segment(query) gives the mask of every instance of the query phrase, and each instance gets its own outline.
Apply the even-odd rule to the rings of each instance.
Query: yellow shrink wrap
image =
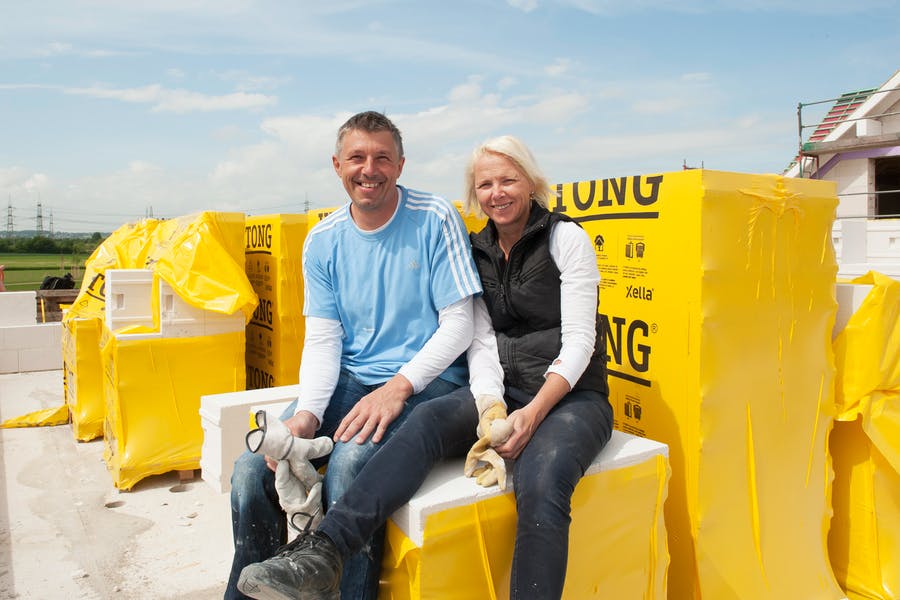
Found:
[[[89,441],[103,435],[103,424],[105,412],[105,406],[103,398],[103,374],[100,353],[100,334],[103,323],[99,317],[71,318],[63,322],[62,336],[65,401],[71,415],[73,434],[78,441]]]
[[[508,598],[517,515],[513,492],[500,493],[497,487],[468,492],[478,484],[462,475],[462,461],[448,461],[436,467],[412,501],[388,521],[379,598],[391,600],[423,600],[436,599],[475,600]],[[666,573],[668,559],[663,509],[670,469],[662,445],[646,439],[640,442],[656,448],[637,457],[613,459],[597,471],[598,461],[578,484],[572,498],[570,539],[563,599],[570,600],[593,598],[614,598],[618,600],[666,600]],[[618,433],[600,456],[619,453],[621,437],[629,437]]]
[[[85,262],[85,272],[78,295],[68,311],[63,317],[63,321],[76,318],[96,318],[103,319],[105,302],[105,273],[107,269],[128,269],[145,268],[150,242],[150,235],[160,221],[153,219],[146,219],[139,222],[126,224],[117,229],[100,244]]]
[[[460,213],[463,219],[466,229],[471,232],[478,232],[483,228],[487,221],[486,217],[477,217],[471,214],[465,212],[464,207],[462,202],[455,202],[454,205]]]
[[[900,597],[900,323],[900,282],[878,273],[872,272],[853,280],[853,284],[868,284],[873,287],[833,341],[837,373],[836,396],[838,416],[829,442],[835,474],[832,497],[833,515],[828,540],[829,555],[836,577],[851,599],[892,600]]]
[[[246,329],[247,339],[246,363],[248,390],[296,384],[299,380],[299,364],[304,337],[302,261],[302,251],[307,231],[308,215],[277,214],[247,217],[245,228],[245,270],[253,289],[259,298],[259,303]]]
[[[201,396],[243,390],[245,386],[244,350],[245,338],[243,331],[198,337],[170,338],[136,335],[114,336],[104,327],[101,353],[104,371],[104,396],[106,400],[104,427],[104,457],[116,488],[128,490],[143,478],[175,470],[199,469],[203,434],[199,414]]]
[[[108,237],[86,261],[82,286],[66,317],[103,317],[105,301],[105,272],[109,269],[151,269],[156,276],[166,281],[179,296],[193,306],[229,315],[241,310],[248,321],[256,306],[257,298],[244,272],[243,237],[245,216],[241,213],[212,212],[208,211],[162,221],[148,219],[121,227]]]
[[[64,405],[43,409],[5,420],[0,424],[0,428],[16,428],[29,427],[52,426],[61,425],[69,422],[69,417],[68,408]]]
[[[560,184],[550,208],[577,219],[593,240],[602,277],[600,306],[609,355],[610,384],[617,429],[669,444],[672,472],[665,512],[670,554],[669,597],[674,600],[782,599],[827,600],[845,597],[831,572],[826,545],[830,506],[831,473],[826,440],[834,414],[834,368],[830,337],[836,311],[834,288],[837,269],[830,235],[837,201],[832,182],[699,170]]]
[[[204,212],[198,214],[164,221],[154,229],[151,235],[152,248],[148,253],[146,268],[152,269],[155,275],[166,281],[177,295],[192,306],[231,316],[240,309],[244,314],[246,322],[250,320],[258,300],[244,272],[243,239],[245,218],[242,213]]]

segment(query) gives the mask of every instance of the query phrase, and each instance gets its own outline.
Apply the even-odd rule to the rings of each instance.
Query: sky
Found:
[[[491,137],[512,133],[528,144],[551,183],[678,171],[686,166],[749,173],[783,173],[799,148],[797,105],[832,99],[845,92],[879,87],[900,68],[900,0],[745,0],[457,0],[450,2],[391,0],[157,0],[148,3],[107,0],[0,0],[0,191],[4,213],[3,231],[108,232],[146,217],[171,218],[206,210],[236,211],[251,215],[303,212],[348,201],[331,164],[336,130],[351,115],[364,109],[385,112],[403,133],[406,163],[399,183],[460,201],[464,166],[474,146]],[[815,124],[827,108],[827,103],[803,108],[803,125]]]

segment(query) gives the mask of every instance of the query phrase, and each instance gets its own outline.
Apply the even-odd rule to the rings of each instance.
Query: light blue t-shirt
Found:
[[[340,364],[368,385],[376,385],[387,381],[420,350],[438,328],[438,310],[467,297],[481,294],[481,283],[472,259],[468,236],[459,213],[451,203],[434,195],[397,186],[399,194],[398,207],[392,219],[377,231],[361,231],[351,219],[349,203],[315,225],[307,236],[303,250],[304,316],[340,320],[344,331]],[[464,354],[439,377],[461,385],[467,382]]]

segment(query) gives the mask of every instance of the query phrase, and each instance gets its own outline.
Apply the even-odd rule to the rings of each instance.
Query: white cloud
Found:
[[[257,75],[241,70],[229,70],[219,74],[219,78],[224,81],[231,83],[239,91],[245,92],[249,91],[270,90],[276,89],[292,81],[290,77],[277,77],[262,75]]]
[[[45,56],[45,57],[62,55],[71,53],[73,49],[72,44],[57,42],[52,42],[42,49],[38,49],[36,53],[40,56]]]
[[[704,82],[711,81],[713,77],[710,73],[704,72],[696,72],[694,73],[687,73],[682,75],[681,78],[683,81],[690,82]]]
[[[49,183],[49,177],[45,174],[32,172],[22,167],[10,167],[8,168],[0,168],[0,188],[7,191],[8,195],[6,204],[23,194],[27,196],[34,194],[39,194],[41,190],[47,187]]]
[[[867,12],[894,8],[895,0],[858,0],[854,2],[847,2],[843,0],[821,0],[815,3],[799,4],[790,0],[755,0],[751,2],[744,0],[632,0],[626,3],[613,0],[556,0],[560,3],[596,15],[609,15],[640,12],[661,12],[695,14],[731,12],[776,12],[799,13],[807,16],[858,13],[863,14]]]
[[[619,90],[629,109],[639,117],[670,115],[682,115],[683,119],[698,118],[705,119],[722,100],[721,92],[707,73],[689,73],[666,79],[660,79],[652,82],[639,80],[628,83]]]
[[[407,159],[401,182],[412,187],[424,187],[455,200],[461,191],[462,168],[470,150],[485,138],[522,126],[555,126],[567,122],[586,108],[589,99],[574,93],[555,93],[527,98],[507,98],[483,92],[481,77],[471,77],[449,91],[446,103],[409,113],[396,112],[390,115],[403,133]],[[210,197],[253,200],[256,206],[297,205],[308,198],[312,207],[331,206],[345,202],[345,195],[332,168],[330,158],[337,129],[351,114],[342,112],[327,116],[305,115],[265,118],[260,127],[268,138],[262,142],[235,149],[213,169],[209,177]]]
[[[479,100],[481,96],[481,83],[483,78],[479,76],[470,76],[466,83],[455,86],[451,89],[449,97],[451,102],[460,103],[466,103]]]
[[[507,0],[507,3],[512,7],[521,10],[525,12],[530,12],[536,9],[538,5],[537,0]]]
[[[87,88],[67,88],[64,93],[96,98],[118,100],[131,103],[152,104],[153,112],[170,112],[179,113],[233,110],[258,109],[276,104],[276,97],[253,93],[237,92],[220,95],[203,94],[180,89],[167,89],[157,84],[142,87],[117,89],[96,86]]]
[[[568,72],[572,62],[569,59],[559,58],[552,64],[545,67],[544,72],[549,76],[554,77],[562,75]]]
[[[504,91],[512,87],[518,83],[518,80],[514,77],[507,76],[500,79],[497,84],[497,90]]]

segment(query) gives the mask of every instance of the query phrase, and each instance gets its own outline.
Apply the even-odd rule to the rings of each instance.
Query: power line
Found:
[[[7,238],[12,237],[14,229],[13,208],[11,200],[11,193],[10,195],[7,210],[7,221],[6,234]]]

